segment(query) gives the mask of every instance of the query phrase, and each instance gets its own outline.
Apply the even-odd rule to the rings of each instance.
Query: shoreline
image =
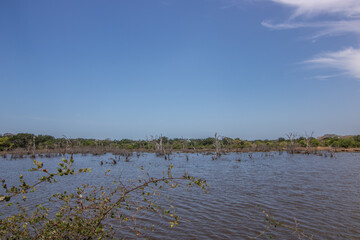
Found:
[[[209,148],[197,149],[166,149],[162,150],[146,149],[141,148],[139,149],[124,149],[110,148],[106,149],[92,148],[58,149],[53,149],[35,150],[35,152],[23,149],[17,149],[9,151],[1,151],[0,154],[4,159],[8,155],[14,158],[21,158],[27,156],[38,157],[48,157],[63,156],[69,154],[80,154],[103,155],[109,153],[111,153],[115,155],[130,156],[134,154],[147,153],[154,153],[161,156],[170,155],[174,153],[182,153],[187,154],[196,153],[200,153],[208,155],[215,155],[213,154],[221,155],[231,153],[242,153],[265,152],[287,152],[290,154],[317,154],[323,152],[336,153],[343,152],[356,153],[360,153],[360,148],[356,148],[312,147],[308,149],[304,147],[297,147],[291,150],[286,148],[262,149],[254,148],[232,149],[227,148],[222,149],[217,152],[216,149]]]

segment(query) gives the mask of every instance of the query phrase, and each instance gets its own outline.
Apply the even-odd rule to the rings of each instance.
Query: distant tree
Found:
[[[234,140],[232,138],[228,137],[223,137],[221,141],[221,143],[222,145],[227,147],[232,144]]]
[[[360,144],[360,135],[357,135],[353,137],[353,138],[355,142],[359,142]]]
[[[13,135],[9,137],[9,141],[12,143],[14,148],[21,148],[28,149],[31,147],[33,139],[34,134],[24,133],[18,133],[20,134]]]
[[[320,141],[318,139],[314,138],[312,139],[311,140],[310,144],[312,147],[316,147],[320,146]]]
[[[340,147],[347,148],[356,146],[355,145],[355,141],[351,138],[342,138],[344,139],[340,139],[339,142]]]
[[[354,147],[355,147],[359,148],[360,146],[360,135],[357,135],[353,137],[354,143]]]
[[[199,141],[200,145],[206,146],[213,145],[215,142],[214,138],[209,138],[211,137],[204,139],[200,139]]]
[[[306,145],[305,140],[301,140],[300,139],[299,144],[301,147],[306,147]]]
[[[10,148],[11,146],[11,142],[10,142],[8,137],[0,137],[0,151],[6,150]]]
[[[52,148],[54,147],[55,139],[53,136],[47,135],[38,135],[36,138],[37,147],[40,148]]]
[[[324,142],[325,146],[336,147],[340,147],[339,139],[340,141],[339,137],[335,136],[337,137],[330,137],[323,139],[325,140]]]

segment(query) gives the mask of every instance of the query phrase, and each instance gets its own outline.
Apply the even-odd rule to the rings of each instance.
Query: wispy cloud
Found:
[[[271,0],[274,2],[286,5],[295,8],[295,10],[291,18],[296,18],[296,17],[304,15],[308,17],[312,17],[321,14],[338,14],[349,17],[355,17],[360,15],[360,0]]]
[[[314,64],[319,67],[328,67],[338,69],[346,73],[351,76],[353,76],[360,79],[360,49],[356,49],[351,47],[340,51],[323,53],[318,55],[313,58],[303,62],[309,64]]]
[[[318,31],[314,34],[313,38],[321,37],[327,35],[337,35],[347,33],[352,33],[360,36],[360,19],[358,20],[349,20],[335,21],[313,22],[287,22],[278,24],[274,24],[270,21],[263,21],[261,24],[265,27],[276,30],[283,30],[299,28],[314,28]]]
[[[313,77],[313,79],[322,80],[324,81],[331,78],[337,77],[343,74],[335,74],[333,75],[318,75]]]
[[[283,22],[274,24],[270,21],[263,21],[262,25],[270,29],[279,30],[302,28],[313,28],[316,29],[312,38],[319,38],[323,36],[329,36],[345,34],[352,34],[360,37],[360,0],[270,0],[273,2],[292,8],[291,16]],[[343,50],[329,52],[320,54],[304,62],[314,66],[338,69],[351,76],[360,79],[360,48],[349,47]],[[326,16],[329,20],[325,21],[313,20],[320,16]]]
[[[281,30],[292,29],[306,27],[315,27],[306,23],[298,23],[290,22],[286,23],[274,24],[270,21],[262,21],[261,25],[262,24],[265,27],[276,30]]]

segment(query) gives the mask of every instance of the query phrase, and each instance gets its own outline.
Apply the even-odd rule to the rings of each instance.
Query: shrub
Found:
[[[141,168],[144,174],[144,178],[140,178],[127,185],[119,179],[114,178],[114,188],[97,187],[83,184],[72,193],[65,192],[53,194],[49,200],[61,203],[60,210],[45,208],[43,204],[38,204],[34,212],[27,211],[22,202],[27,201],[26,194],[36,191],[36,187],[44,183],[55,183],[57,177],[80,174],[91,171],[87,168],[75,170],[72,166],[74,161],[71,157],[71,160],[62,159],[56,172],[49,173],[44,167],[42,162],[34,161],[35,166],[30,171],[38,172],[42,175],[35,183],[30,185],[23,179],[23,175],[19,176],[19,186],[7,187],[6,180],[2,179],[2,185],[5,190],[6,194],[0,197],[0,203],[6,207],[17,207],[19,213],[0,219],[0,239],[84,239],[121,237],[122,233],[117,229],[107,224],[107,219],[115,218],[122,222],[135,222],[137,212],[151,212],[166,216],[171,228],[178,224],[179,217],[173,208],[167,209],[157,203],[157,198],[167,191],[182,185],[185,181],[187,187],[198,186],[205,190],[207,186],[206,181],[185,174],[179,177],[173,177],[171,173],[173,166],[169,166],[167,170],[161,178],[153,178]],[[147,229],[137,226],[134,233],[139,236]],[[105,173],[110,177],[110,169]]]

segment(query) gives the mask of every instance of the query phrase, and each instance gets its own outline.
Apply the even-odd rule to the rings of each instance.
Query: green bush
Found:
[[[168,209],[164,208],[157,203],[157,198],[163,195],[165,191],[181,186],[181,181],[186,182],[186,187],[197,186],[205,190],[207,186],[206,181],[185,174],[179,177],[173,177],[171,171],[174,166],[170,165],[162,177],[158,178],[150,177],[141,166],[144,177],[126,184],[119,179],[110,175],[110,169],[105,173],[114,179],[114,188],[97,187],[83,184],[71,193],[64,192],[51,195],[50,201],[61,203],[61,208],[54,213],[54,209],[47,208],[42,204],[38,204],[34,211],[27,211],[22,202],[27,201],[27,194],[35,191],[38,186],[44,183],[54,184],[57,177],[80,174],[92,171],[87,168],[75,170],[72,166],[74,161],[71,157],[70,161],[63,158],[55,172],[50,173],[44,167],[42,162],[34,161],[35,166],[30,171],[38,172],[42,175],[35,184],[26,183],[22,175],[19,176],[20,185],[9,187],[6,183],[6,179],[2,179],[2,186],[7,194],[0,196],[0,204],[7,208],[17,207],[18,213],[11,216],[0,218],[0,239],[105,239],[123,236],[119,229],[106,224],[106,219],[116,218],[119,222],[135,223],[137,214],[141,212],[152,212],[164,216],[169,223],[169,228],[178,225],[179,217],[173,208]],[[144,231],[149,230],[134,224],[134,234],[140,236]]]

